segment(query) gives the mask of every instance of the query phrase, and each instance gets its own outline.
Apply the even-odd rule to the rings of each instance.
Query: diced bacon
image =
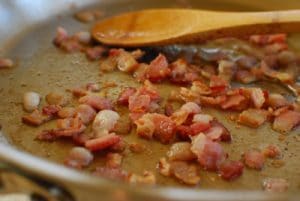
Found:
[[[260,35],[251,35],[249,39],[250,42],[260,45],[263,45],[275,43],[285,43],[286,41],[286,34],[279,33],[279,34]]]
[[[100,87],[99,84],[95,83],[87,83],[86,86],[87,91],[95,92],[99,92],[100,91]]]
[[[176,127],[176,128],[177,133],[181,139],[185,140],[189,140],[191,138],[189,137],[197,134],[194,134],[191,128],[189,127],[191,126],[180,125]]]
[[[197,104],[193,102],[189,102],[185,103],[185,104],[181,106],[180,110],[186,111],[189,115],[192,114],[196,114],[201,112],[201,107]]]
[[[153,101],[159,101],[161,98],[159,93],[157,89],[149,80],[145,80],[144,82],[144,86],[143,86],[140,88],[139,88],[137,93],[140,95],[149,95],[152,102]]]
[[[210,115],[206,114],[196,114],[195,116],[194,114],[193,121],[195,123],[200,122],[205,124],[209,124],[213,119],[214,118]]]
[[[146,74],[149,67],[150,66],[144,63],[139,63],[136,68],[136,69],[133,74],[133,77],[137,79],[136,80],[139,82],[142,82],[146,80]]]
[[[63,163],[67,166],[75,168],[79,168],[79,169],[87,166],[93,161],[93,157],[92,153],[88,150],[82,147],[76,147],[72,148],[69,154]]]
[[[170,81],[174,83],[183,84],[190,83],[200,78],[197,73],[190,68],[189,67],[186,60],[182,59],[178,59],[170,65],[171,72],[170,75]]]
[[[79,105],[76,109],[76,113],[77,111],[78,116],[82,121],[83,123],[87,125],[88,124],[93,121],[96,115],[96,111],[90,106],[85,104],[83,104]]]
[[[138,112],[134,113],[129,113],[129,115],[130,119],[134,122],[140,118],[146,113],[143,112]]]
[[[259,127],[261,125],[267,120],[268,116],[268,111],[259,109],[253,109],[249,108],[251,109],[246,110],[241,113],[240,113],[239,117],[238,122],[244,125],[255,128]]]
[[[7,69],[13,67],[14,63],[11,59],[5,58],[1,58],[0,56],[0,70],[3,69]]]
[[[146,114],[134,122],[135,123],[137,127],[136,132],[138,136],[148,139],[152,139],[154,132],[156,127],[153,121],[152,120],[152,115],[150,114]]]
[[[199,183],[200,181],[200,176],[198,175],[198,171],[196,166],[194,165],[190,165],[187,163],[183,161],[174,161],[169,164],[171,165],[170,170],[172,174],[177,179],[185,184],[190,185],[195,185]]]
[[[191,144],[188,142],[177,142],[179,143],[174,143],[170,148],[170,149],[167,154],[169,160],[174,161],[174,160],[181,161],[190,161],[196,159],[196,155],[191,151]]]
[[[42,109],[43,114],[45,114],[45,115],[53,117],[53,116],[57,116],[59,111],[61,110],[61,107],[58,105],[46,105],[48,106],[44,106]]]
[[[231,141],[231,137],[230,133],[226,127],[225,127],[220,123],[216,121],[213,121],[210,128],[203,133],[209,138],[214,141],[224,141],[226,142]]]
[[[156,182],[156,178],[154,174],[152,172],[148,171],[144,171],[142,176],[134,174],[131,174],[129,177],[129,183],[132,184],[137,184],[150,185],[154,185]]]
[[[129,97],[129,103],[128,105],[130,112],[136,113],[140,113],[147,112],[149,109],[151,101],[151,99],[149,95],[134,95]]]
[[[277,109],[277,108],[289,105],[289,103],[287,99],[283,96],[281,94],[271,93],[268,98],[267,101],[268,106],[272,107],[273,109]]]
[[[281,155],[281,151],[278,146],[274,145],[270,144],[272,145],[269,145],[265,148],[263,152],[266,157],[271,158],[279,158]]]
[[[150,81],[157,82],[162,80],[168,76],[170,76],[169,75],[171,71],[169,67],[168,66],[168,62],[165,56],[161,54],[160,54],[152,61],[147,69],[146,74],[146,76]]]
[[[250,97],[256,109],[257,108],[261,108],[263,105],[265,101],[264,91],[263,93],[262,89],[258,88],[250,88]]]
[[[226,101],[221,104],[221,108],[224,109],[232,109],[237,106],[239,106],[242,102],[246,100],[246,99],[243,95],[237,94],[238,95],[233,95],[228,97]]]
[[[152,115],[152,119],[155,126],[154,136],[158,139],[163,143],[169,143],[175,136],[175,129],[176,125],[170,118],[166,116],[161,114],[153,113]]]
[[[201,122],[197,122],[190,125],[190,127],[192,132],[189,134],[192,136],[196,135],[202,132],[207,131],[211,127],[210,123]]]
[[[219,173],[222,179],[230,181],[234,180],[240,177],[243,173],[244,166],[242,162],[238,161],[227,161],[223,163],[222,163],[220,167]]]
[[[128,87],[124,89],[120,94],[118,98],[118,104],[124,105],[128,105],[129,99],[129,97],[134,95],[136,93],[136,89],[132,87]]]
[[[300,123],[300,113],[295,111],[293,111],[289,110],[285,112],[280,114],[280,115],[276,117],[273,123],[273,129],[276,131],[280,132],[284,132],[285,133],[290,131],[296,126]]]
[[[103,110],[99,112],[98,112],[95,118],[94,119],[92,127],[94,132],[96,132],[101,135],[102,131],[104,133],[112,131],[120,117],[118,113],[114,111],[110,110]]]
[[[211,170],[213,171],[218,170],[220,166],[226,158],[226,154],[220,144],[211,140],[203,134],[200,134],[192,138],[192,144],[191,151],[198,157],[198,161],[203,168],[207,170]]]
[[[79,99],[79,103],[84,104],[90,105],[92,107],[97,110],[112,109],[112,104],[110,100],[96,95],[88,95],[84,96]]]
[[[219,61],[218,62],[218,76],[225,80],[229,82],[232,78],[236,70],[236,66],[235,62],[230,61],[226,60],[221,60]]]
[[[135,70],[138,66],[138,64],[134,57],[130,53],[123,50],[115,57],[115,59],[117,64],[117,68],[121,71],[126,72],[131,72]]]
[[[57,121],[57,128],[62,129],[81,128],[79,127],[81,127],[83,122],[82,121],[80,118],[76,117],[73,118],[59,119]]]
[[[122,152],[126,149],[127,143],[122,137],[119,142],[110,147],[109,150],[113,152]]]
[[[85,51],[86,57],[91,60],[94,61],[92,60],[97,60],[101,58],[106,51],[106,48],[105,48],[101,46],[94,46],[96,47],[87,48]]]
[[[124,115],[122,115],[115,125],[112,131],[116,133],[117,134],[125,135],[130,134],[132,127],[132,123],[129,117]]]
[[[76,113],[76,109],[72,107],[65,107],[60,110],[59,111],[57,114],[59,118],[65,118],[74,117]]]
[[[114,58],[109,57],[107,58],[106,58],[102,60],[101,59],[100,66],[100,70],[103,72],[110,72],[116,69],[117,64]]]
[[[223,95],[215,97],[211,97],[201,96],[200,99],[201,105],[204,104],[202,105],[217,106],[221,104],[224,104],[226,102],[227,98],[227,96]]]
[[[51,105],[56,105],[63,106],[67,105],[69,101],[68,100],[62,93],[54,92],[50,92],[52,93],[47,94],[45,98],[48,104]]]
[[[170,163],[165,159],[167,158],[161,158],[159,161],[158,165],[159,173],[163,175],[164,176],[170,176],[171,174],[171,167]]]
[[[113,168],[117,168],[121,167],[122,160],[123,156],[121,154],[117,153],[108,153],[106,157],[106,167]]]
[[[166,116],[170,116],[174,113],[174,109],[172,103],[168,102],[165,104],[164,111],[164,112]]]
[[[145,54],[145,52],[140,49],[137,49],[129,53],[137,60],[138,59],[141,59]]]
[[[69,38],[68,38],[62,41],[59,47],[62,50],[68,53],[72,53],[80,51],[84,48],[83,47],[79,42],[78,40],[72,37],[71,37]]]
[[[31,114],[26,115],[25,114],[22,118],[23,123],[25,123],[29,125],[36,126],[38,126],[52,119],[51,118],[51,117],[44,115],[40,112],[38,110],[34,110]]]
[[[289,184],[287,180],[286,179],[278,178],[267,178],[263,180],[263,189],[268,192],[279,193],[280,193],[284,192],[288,190]]]
[[[121,137],[113,133],[103,136],[99,138],[91,139],[85,142],[85,147],[91,151],[98,151],[106,149],[112,146],[117,143],[121,140]]]
[[[202,95],[208,95],[212,93],[212,92],[209,86],[208,86],[204,83],[201,81],[195,81],[191,83],[193,84],[192,85],[190,90],[195,93]]]
[[[282,114],[283,113],[284,113],[290,110],[291,109],[290,106],[285,106],[281,107],[273,111],[272,114],[275,118],[276,117]]]
[[[229,85],[227,81],[220,77],[221,76],[212,75],[210,78],[210,82],[209,86],[213,91],[215,93],[219,93],[224,91],[228,86]]]
[[[256,76],[252,73],[246,70],[238,70],[235,75],[235,79],[240,82],[244,84],[248,84],[253,82],[257,80]]]
[[[70,90],[72,92],[73,96],[78,97],[82,97],[87,95],[87,90],[84,89],[80,87],[76,87],[78,88],[74,88]]]
[[[129,177],[129,175],[126,171],[119,168],[115,168],[101,167],[97,167],[95,171],[94,170],[93,175],[99,176],[104,178],[109,179],[116,181],[127,181]]]
[[[82,146],[84,146],[85,142],[90,139],[90,136],[88,134],[84,133],[80,133],[72,135],[72,139],[75,144]]]
[[[23,106],[24,108],[27,112],[31,112],[37,109],[38,109],[38,107],[40,103],[40,99],[41,99],[39,94],[35,92],[26,92],[25,94],[24,92],[23,99]]]
[[[56,45],[58,48],[61,44],[61,43],[67,39],[68,39],[68,34],[66,30],[62,27],[57,27],[56,34],[56,35],[53,41],[54,45]]]
[[[246,166],[253,169],[260,170],[263,168],[265,160],[264,154],[260,151],[255,149],[253,149],[246,151],[244,154],[244,161]]]

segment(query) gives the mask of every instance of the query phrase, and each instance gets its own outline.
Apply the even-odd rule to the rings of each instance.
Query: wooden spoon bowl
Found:
[[[244,37],[253,34],[260,34],[280,32],[295,32],[300,31],[300,10],[279,11],[261,12],[219,12],[188,9],[153,9],[127,13],[112,17],[96,23],[92,29],[92,36],[98,41],[104,44],[110,45],[134,47],[150,45],[163,45],[175,43],[187,43],[198,42],[221,37]]]

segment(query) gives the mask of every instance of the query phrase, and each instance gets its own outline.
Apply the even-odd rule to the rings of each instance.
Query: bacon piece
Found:
[[[286,34],[280,33],[278,34],[274,34],[258,35],[252,35],[249,37],[249,41],[258,45],[263,45],[275,43],[285,43],[287,38]]]
[[[84,89],[80,87],[76,87],[78,88],[74,88],[69,91],[71,91],[73,96],[78,97],[82,97],[87,95],[87,91]]]
[[[96,111],[90,106],[85,104],[83,104],[79,105],[76,109],[76,113],[77,111],[78,116],[82,121],[83,123],[87,125],[88,124],[93,121],[96,115]]]
[[[189,115],[197,114],[197,113],[201,112],[201,110],[200,106],[193,102],[188,102],[181,106],[181,108],[173,113],[170,118],[175,122],[177,126],[181,125],[182,124],[188,119]]]
[[[222,179],[230,181],[234,180],[241,176],[243,173],[244,166],[242,162],[238,161],[227,161],[223,163],[222,163],[220,167],[219,174],[220,175]]]
[[[31,114],[26,115],[25,114],[22,118],[23,123],[25,123],[29,125],[36,126],[38,126],[52,119],[51,118],[51,117],[44,115],[39,111],[38,110],[34,110]]]
[[[130,96],[133,96],[136,92],[137,90],[135,88],[131,87],[128,87],[124,89],[120,94],[117,101],[118,103],[119,104],[124,105],[128,105]]]
[[[42,109],[43,114],[45,114],[45,115],[53,117],[58,115],[58,113],[61,109],[62,108],[58,105],[46,105],[48,106],[44,106]]]
[[[177,142],[179,143],[174,143],[170,148],[170,149],[167,153],[168,159],[172,161],[176,160],[179,161],[190,161],[196,159],[196,158],[195,154],[191,151],[191,144],[188,142]]]
[[[134,71],[133,76],[138,82],[142,82],[146,80],[146,74],[149,67],[149,65],[144,63],[139,63],[137,66],[136,70]]]
[[[252,73],[247,70],[238,70],[235,75],[235,79],[240,82],[244,84],[248,84],[253,82],[257,80],[256,76]]]
[[[57,27],[56,34],[55,38],[54,38],[53,42],[55,46],[60,47],[63,41],[64,41],[69,38],[68,35],[67,31],[62,27]]]
[[[175,129],[176,125],[170,118],[166,116],[161,114],[153,113],[152,116],[152,120],[155,126],[154,136],[158,139],[163,143],[169,143],[175,136]]]
[[[99,112],[98,112],[95,118],[94,119],[92,127],[94,132],[95,132],[101,135],[104,135],[111,131],[112,131],[120,117],[118,113],[114,111],[110,110],[103,110]]]
[[[72,148],[69,154],[65,160],[64,159],[64,164],[67,166],[80,169],[87,166],[93,161],[93,157],[92,153],[88,150],[82,147],[76,147]]]
[[[104,178],[109,179],[116,181],[128,181],[129,176],[128,172],[119,168],[115,168],[101,167],[97,167],[95,171],[94,170],[93,175],[99,176]]]
[[[106,149],[114,145],[120,141],[121,139],[121,137],[113,133],[106,135],[99,138],[91,139],[86,141],[85,143],[85,147],[91,151],[98,151]]]
[[[150,106],[151,100],[150,96],[148,95],[134,95],[129,97],[129,101],[128,107],[130,111],[130,112],[137,113],[144,113],[148,111]]]
[[[138,66],[138,64],[136,60],[135,59],[132,54],[122,49],[119,53],[115,58],[117,64],[117,68],[121,71],[126,72],[131,72],[135,70]]]
[[[246,151],[244,154],[244,161],[246,166],[253,169],[260,170],[263,168],[265,160],[264,154],[260,151],[255,149],[253,149]]]
[[[193,82],[190,90],[195,93],[202,95],[209,95],[213,92],[212,91],[209,86],[208,86],[204,83],[201,81],[197,81],[199,80]]]
[[[221,108],[224,109],[232,109],[237,106],[239,106],[242,102],[246,100],[247,99],[243,96],[239,94],[235,95],[233,95],[228,97],[226,101],[221,104]]]
[[[13,67],[14,63],[11,59],[5,58],[0,58],[0,69],[5,69]]]
[[[166,58],[163,54],[160,54],[152,61],[147,69],[146,74],[146,76],[150,81],[157,82],[162,80],[168,76],[170,76],[169,75],[171,71],[169,67],[168,66],[168,62]]]
[[[273,93],[269,94],[267,101],[267,105],[273,108],[274,109],[276,109],[280,107],[287,106],[289,105],[289,103],[287,99],[283,96],[280,94]]]
[[[110,100],[96,95],[88,95],[84,96],[79,99],[79,103],[84,104],[90,105],[92,107],[97,110],[112,109],[112,104]]]
[[[138,90],[138,94],[143,95],[149,95],[152,102],[153,101],[159,101],[161,98],[158,91],[157,92],[157,88],[148,80],[145,80],[144,85],[140,88]]]
[[[187,62],[183,59],[178,59],[170,65],[171,72],[170,75],[170,81],[174,83],[183,84],[190,83],[198,79],[199,79],[199,77],[196,71],[195,71],[190,68],[189,67]]]
[[[220,95],[222,96],[213,97],[209,97],[203,96],[200,97],[201,106],[202,104],[205,105],[212,106],[216,106],[224,104],[227,99],[228,98],[224,95]]]
[[[56,92],[52,92],[48,94],[47,94],[45,98],[46,100],[49,105],[55,105],[64,106],[68,104],[68,100],[67,99],[63,94]]]
[[[286,179],[278,178],[267,178],[263,180],[263,189],[268,192],[272,192],[277,193],[284,192],[288,190],[289,184],[287,180]]]
[[[190,136],[193,136],[205,131],[209,129],[212,126],[209,123],[197,122],[190,125],[190,127],[191,131]]]
[[[59,118],[65,118],[74,117],[76,113],[76,109],[72,107],[63,107],[65,108],[61,108],[61,110],[59,110],[57,114]]]
[[[129,117],[124,115],[122,115],[115,125],[113,129],[111,130],[117,134],[125,135],[130,134],[132,127],[132,123]]]
[[[85,142],[90,139],[90,136],[84,133],[80,133],[72,135],[72,139],[75,144],[82,146],[84,146]]]
[[[258,88],[251,88],[249,89],[250,91],[250,97],[256,109],[257,108],[261,108],[263,105],[265,101],[264,91],[263,93],[262,89]]]
[[[156,182],[156,178],[154,174],[152,172],[148,171],[144,171],[142,176],[134,174],[131,174],[129,177],[129,183],[132,184],[137,184],[150,185],[154,185]]]
[[[107,49],[102,46],[94,46],[96,47],[87,48],[85,51],[86,56],[88,59],[93,61],[96,60],[100,59],[106,51],[106,50]]]
[[[209,124],[213,119],[214,118],[210,115],[206,114],[195,114],[193,117],[193,121],[194,123],[199,122],[203,123],[204,124]]]
[[[164,176],[170,176],[171,174],[171,166],[169,162],[167,162],[166,158],[161,158],[159,161],[158,165],[159,173],[163,175]]]
[[[235,62],[230,61],[226,60],[221,60],[219,61],[218,62],[218,76],[225,80],[229,82],[232,78],[236,70],[236,66]]]
[[[108,153],[106,156],[106,167],[111,168],[120,168],[121,166],[123,156],[121,154],[117,153]]]
[[[279,158],[281,154],[281,151],[278,146],[274,145],[270,144],[272,145],[269,145],[265,148],[263,152],[266,157],[271,158]]]
[[[190,165],[187,163],[183,161],[172,161],[170,164],[170,170],[172,174],[177,179],[185,184],[190,185],[195,185],[199,183],[200,181],[200,176],[198,175],[198,171],[196,166],[194,165]]]
[[[164,111],[164,112],[166,116],[170,116],[174,113],[174,109],[172,103],[168,102],[165,104]]]
[[[207,170],[211,170],[213,171],[218,170],[220,166],[226,158],[226,154],[220,144],[211,140],[203,134],[200,134],[192,138],[192,144],[191,151],[198,157],[198,161],[203,168]]]
[[[109,150],[115,152],[123,152],[125,149],[127,145],[127,141],[126,143],[125,141],[122,137],[119,142],[110,147]]]
[[[116,63],[115,59],[111,57],[107,57],[109,58],[105,58],[104,60],[101,60],[100,65],[100,70],[103,72],[110,72],[116,69],[117,64]]]
[[[251,109],[246,110],[241,113],[240,113],[239,117],[238,122],[244,125],[255,128],[259,127],[261,125],[267,120],[268,116],[268,111],[259,109],[253,109],[249,108]]]
[[[210,82],[209,86],[212,90],[214,93],[218,93],[222,92],[229,86],[228,82],[219,76],[213,75],[210,78]]]
[[[26,92],[25,94],[24,92],[23,99],[23,106],[24,108],[27,112],[31,112],[37,109],[38,109],[38,107],[40,103],[40,99],[41,99],[39,94],[35,92]]]
[[[289,110],[285,112],[280,114],[280,115],[276,117],[273,123],[273,129],[276,131],[280,132],[284,132],[285,133],[290,131],[296,126],[300,123],[300,113],[295,111]]]
[[[220,123],[216,121],[213,121],[210,128],[203,133],[209,138],[214,141],[222,141],[229,142],[231,141],[231,137],[230,133],[226,127],[225,127]]]

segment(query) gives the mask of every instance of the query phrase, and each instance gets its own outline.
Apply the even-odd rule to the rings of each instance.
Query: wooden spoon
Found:
[[[200,42],[209,39],[214,39],[220,37],[229,37],[227,36],[241,37],[253,34],[257,34],[283,32],[295,32],[300,31],[300,10],[281,11],[261,12],[219,12],[188,9],[153,9],[127,13],[112,17],[96,23],[92,30],[92,36],[100,42],[109,45],[124,46],[133,47],[149,45],[164,45],[174,43],[183,43]]]

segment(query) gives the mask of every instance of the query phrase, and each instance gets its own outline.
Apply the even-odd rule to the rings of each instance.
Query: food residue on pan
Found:
[[[37,133],[37,140],[52,141],[62,138],[72,141],[75,145],[65,160],[65,165],[78,169],[82,169],[89,166],[95,158],[94,153],[105,152],[106,164],[93,170],[93,174],[111,179],[137,184],[144,184],[153,185],[157,183],[154,173],[146,169],[142,175],[122,168],[122,162],[127,156],[126,149],[135,155],[152,149],[140,143],[125,141],[123,136],[134,130],[133,134],[148,141],[158,141],[163,144],[171,145],[167,155],[162,155],[157,164],[157,171],[165,177],[171,177],[186,185],[201,185],[201,179],[200,170],[213,172],[225,181],[232,182],[242,176],[245,168],[259,171],[264,168],[271,168],[265,166],[266,160],[279,161],[283,150],[272,143],[264,147],[245,148],[239,159],[232,159],[230,154],[226,152],[222,145],[234,143],[230,131],[215,116],[204,112],[203,108],[214,108],[224,111],[237,111],[238,115],[227,117],[238,126],[242,125],[252,128],[257,128],[267,123],[272,124],[272,129],[277,132],[287,134],[298,126],[300,122],[300,109],[297,97],[291,98],[279,93],[274,93],[250,84],[261,81],[274,82],[286,86],[293,92],[294,96],[298,96],[297,72],[289,66],[300,62],[296,53],[290,50],[286,41],[286,34],[261,35],[250,36],[248,43],[256,48],[257,52],[253,52],[249,49],[242,50],[243,54],[232,58],[232,52],[218,52],[210,55],[196,64],[180,57],[174,60],[169,59],[167,55],[161,52],[157,54],[155,58],[146,59],[148,55],[147,50],[127,50],[119,48],[110,48],[93,42],[89,32],[80,32],[70,36],[65,29],[59,26],[54,42],[56,47],[68,53],[83,52],[89,60],[98,62],[102,77],[106,72],[119,71],[130,75],[142,86],[123,88],[116,100],[106,94],[105,90],[110,87],[116,87],[118,83],[111,82],[104,86],[89,82],[84,86],[75,86],[67,91],[71,92],[77,103],[72,105],[63,93],[52,92],[46,95],[46,104],[38,109],[40,98],[36,92],[29,92],[24,95],[24,107],[29,113],[24,115],[22,119],[24,123],[33,126],[42,126],[45,122],[56,120],[56,127]],[[268,178],[261,183],[266,191],[279,192],[287,190],[289,182],[282,178]],[[169,92],[169,97],[164,99],[157,88],[156,83],[165,83],[176,86],[178,90]],[[220,39],[215,42],[221,46],[231,39]]]

